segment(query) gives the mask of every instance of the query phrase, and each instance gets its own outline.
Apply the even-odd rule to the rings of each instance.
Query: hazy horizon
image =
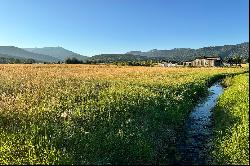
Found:
[[[46,0],[28,0],[24,1],[12,0],[0,0],[0,18],[1,22],[0,31],[0,45],[5,45],[14,46],[22,48],[62,47],[85,56],[91,56],[99,54],[111,53],[125,53],[129,51],[148,51],[154,49],[162,50],[166,49],[183,48],[190,48],[195,49],[204,47],[230,45],[239,44],[244,42],[248,42],[249,31],[248,0],[222,0],[218,1],[214,0],[207,1],[191,0],[187,1],[181,0],[174,1],[168,0],[158,0],[154,1],[146,0],[127,0],[123,1],[107,0],[103,1],[97,0],[56,0],[52,1]]]

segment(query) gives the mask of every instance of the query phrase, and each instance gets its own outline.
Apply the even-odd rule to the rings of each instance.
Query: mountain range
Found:
[[[161,50],[153,49],[149,51],[145,52],[139,51],[130,51],[124,54],[106,54],[96,55],[87,59],[89,61],[100,63],[120,62],[121,61],[125,62],[132,61],[149,60],[153,60],[162,61],[160,60],[171,61],[180,62],[193,60],[194,59],[198,57],[205,56],[211,57],[212,56],[219,56],[223,59],[231,58],[232,57],[237,56],[241,56],[242,59],[246,61],[249,57],[249,44],[248,42],[244,42],[244,43],[233,45],[216,46],[212,47],[205,47],[197,49],[185,48],[176,48],[169,50]]]
[[[79,54],[73,52],[69,50],[67,50],[61,47],[46,47],[42,48],[22,48],[25,50],[33,53],[45,55],[48,55],[54,58],[56,58],[62,61],[63,61],[68,58],[72,58],[74,57],[78,59],[79,60],[85,60],[89,57],[86,56],[83,56]]]
[[[54,47],[34,48],[20,48],[13,46],[0,46],[0,57],[5,58],[25,59],[32,59],[38,62],[54,62],[63,61],[68,58],[72,58],[74,57],[80,60],[84,60],[88,58],[89,57],[83,56],[81,55],[65,49],[61,47]]]
[[[130,54],[144,56],[152,58],[156,58],[160,59],[162,58],[166,60],[175,61],[185,61],[192,60],[198,57],[203,56],[219,56],[223,59],[231,57],[238,55],[242,57],[243,59],[247,59],[249,56],[249,44],[248,42],[244,42],[244,43],[233,45],[216,46],[212,47],[205,47],[197,49],[185,48],[176,48],[169,50],[160,50],[154,49],[147,52],[135,51],[131,51],[126,53],[126,54]]]
[[[14,56],[15,58],[24,59],[33,59],[37,61],[54,62],[58,61],[60,60],[56,58],[48,55],[40,54],[35,53],[27,51],[23,49],[17,47],[11,46],[0,46],[0,53],[2,56],[0,57],[4,57],[9,58],[6,56]]]
[[[163,60],[180,62],[185,61],[191,60],[198,57],[203,56],[220,56],[223,60],[237,55],[241,57],[246,60],[249,59],[249,42],[244,42],[244,43],[233,45],[216,46],[210,47],[205,47],[197,49],[185,48],[176,48],[168,50],[161,50],[153,49],[149,51],[145,52],[139,51],[130,51],[124,54],[104,54],[96,55],[91,57],[83,56],[61,47],[55,47],[33,48],[20,48],[13,46],[0,46],[0,58],[8,59],[15,59],[26,60],[30,59],[34,60],[38,62],[53,62],[64,61],[68,58],[75,58],[82,61],[86,62],[91,61],[108,63],[109,62],[133,61],[150,60]]]

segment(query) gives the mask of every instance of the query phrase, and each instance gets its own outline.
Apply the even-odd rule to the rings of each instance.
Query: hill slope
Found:
[[[12,56],[8,55],[0,54],[0,64],[15,64],[22,63],[20,64],[25,63],[29,63],[27,64],[31,63],[35,63],[35,60],[33,59],[19,58],[21,57]]]
[[[7,56],[7,55],[10,56],[14,56],[16,58],[33,59],[39,61],[51,62],[55,62],[59,61],[59,59],[52,57],[48,55],[39,54],[30,52],[20,48],[12,46],[0,46],[0,54]]]
[[[247,59],[249,56],[249,45],[248,41],[243,43],[234,45],[229,45],[210,47],[205,47],[197,49],[185,48],[177,48],[169,50],[160,50],[154,49],[147,52],[135,51],[131,51],[126,53],[136,55],[145,56],[149,58],[160,58],[168,60],[181,61],[191,60],[197,57],[202,56],[220,56],[224,59],[225,58],[232,57],[236,55],[240,55],[243,59]]]
[[[48,55],[61,60],[62,61],[63,61],[68,58],[72,58],[74,57],[78,59],[79,60],[85,60],[89,57],[83,56],[81,55],[73,52],[69,50],[65,49],[61,47],[45,47],[43,48],[24,48],[25,50],[30,52],[35,53],[41,54]]]
[[[88,61],[95,61],[100,63],[103,62],[107,63],[108,62],[119,62],[130,61],[147,60],[148,58],[143,56],[130,54],[99,54],[101,55],[96,55],[89,58]]]

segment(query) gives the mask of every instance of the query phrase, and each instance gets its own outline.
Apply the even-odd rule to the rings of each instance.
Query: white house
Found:
[[[159,65],[162,67],[176,67],[177,65],[177,63],[167,62],[163,62]]]

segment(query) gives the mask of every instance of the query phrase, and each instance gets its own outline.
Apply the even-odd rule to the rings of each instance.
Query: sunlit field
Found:
[[[243,72],[246,68],[172,68],[150,67],[123,67],[103,65],[0,65],[0,164],[170,164],[174,162],[176,131],[183,123],[188,113],[201,97],[207,95],[207,86],[224,76]]]
[[[231,164],[235,165],[239,164],[248,165],[249,163],[249,73],[248,73],[231,78],[231,77],[225,79],[224,83],[227,87],[225,93],[221,96],[219,101],[215,110],[214,119],[214,130],[215,136],[214,140],[215,144],[215,147],[213,151],[214,161],[215,164],[222,164],[226,165]]]

